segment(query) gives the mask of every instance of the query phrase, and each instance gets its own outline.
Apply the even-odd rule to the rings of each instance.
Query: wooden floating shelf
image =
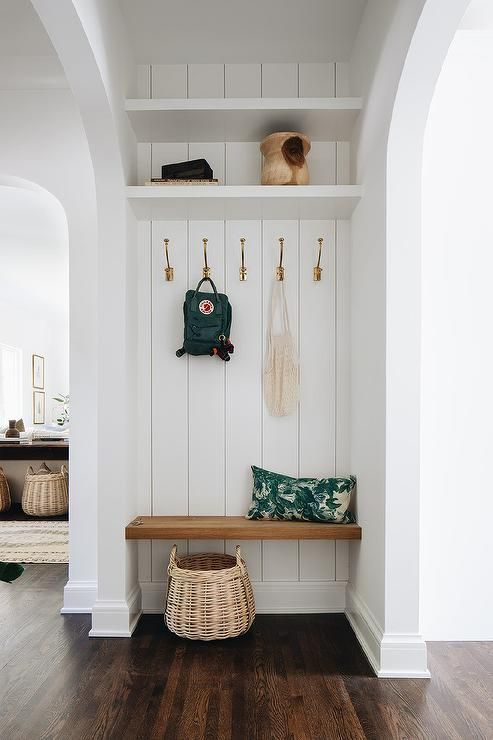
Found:
[[[213,220],[231,219],[244,220],[271,219],[346,219],[350,217],[359,202],[362,192],[361,187],[356,185],[324,185],[290,186],[233,185],[201,186],[173,185],[169,186],[127,186],[127,195],[138,220],[184,220],[188,219]]]
[[[334,540],[360,540],[362,536],[361,526],[354,524],[337,524],[295,521],[259,520],[249,520],[239,516],[141,516],[132,521],[125,529],[126,540],[159,539],[173,540],[186,539],[281,540],[325,539]]]
[[[315,141],[349,140],[355,122],[362,108],[362,99],[354,97],[342,98],[235,98],[203,99],[126,99],[126,109],[138,142],[232,142],[259,141],[272,132],[289,130],[302,131]]]

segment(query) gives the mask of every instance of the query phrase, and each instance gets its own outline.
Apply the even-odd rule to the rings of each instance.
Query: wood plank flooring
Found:
[[[167,633],[159,616],[144,616],[133,639],[88,639],[89,617],[84,615],[59,616],[67,566],[31,565],[14,585],[0,584],[0,740],[89,739],[93,738],[191,740],[321,740],[370,738],[376,740],[491,740],[493,736],[493,643],[430,643],[431,681],[375,679],[343,615],[258,616],[251,633],[240,639],[218,643],[187,642]]]

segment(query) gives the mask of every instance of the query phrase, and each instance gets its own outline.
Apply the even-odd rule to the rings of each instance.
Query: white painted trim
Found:
[[[163,582],[141,582],[140,584],[142,595],[142,612],[145,614],[164,614],[165,596],[167,584]]]
[[[431,675],[427,667],[427,650],[426,643],[421,635],[417,634],[385,634],[380,647],[380,669],[377,675],[382,678],[430,678]]]
[[[135,629],[142,613],[141,604],[141,590],[139,585],[136,585],[125,600],[97,600],[92,611],[92,628],[89,633],[89,637],[130,637]]]
[[[417,634],[385,634],[367,605],[349,584],[347,589],[346,602],[346,616],[368,660],[376,675],[380,678],[430,678],[430,673],[427,667],[427,653],[426,644],[421,635]]]
[[[91,613],[97,598],[97,581],[79,581],[69,580],[64,588],[64,603],[60,613],[62,614]]]
[[[380,646],[383,636],[383,631],[367,606],[356,593],[351,584],[348,584],[346,595],[346,616],[374,672],[378,675],[380,664]]]
[[[256,613],[264,614],[343,613],[346,605],[346,581],[331,581],[269,582],[252,582],[256,604]],[[166,582],[146,582],[140,584],[142,592],[142,612],[163,614],[164,606]]]

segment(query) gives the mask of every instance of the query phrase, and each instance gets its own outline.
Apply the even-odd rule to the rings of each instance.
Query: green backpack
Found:
[[[184,340],[183,347],[176,352],[177,358],[186,353],[193,355],[218,355],[223,361],[229,361],[234,348],[229,339],[232,320],[232,308],[227,296],[217,292],[214,282],[209,278],[203,278],[198,284],[196,290],[187,290],[184,305]],[[199,289],[205,281],[210,282],[214,293],[199,293]]]

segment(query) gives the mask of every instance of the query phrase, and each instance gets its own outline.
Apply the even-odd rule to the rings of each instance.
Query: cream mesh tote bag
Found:
[[[291,334],[286,300],[283,281],[275,281],[272,290],[270,312],[268,320],[267,339],[267,347],[264,374],[264,396],[267,409],[272,416],[287,416],[295,411],[299,396],[298,359],[293,338]]]

